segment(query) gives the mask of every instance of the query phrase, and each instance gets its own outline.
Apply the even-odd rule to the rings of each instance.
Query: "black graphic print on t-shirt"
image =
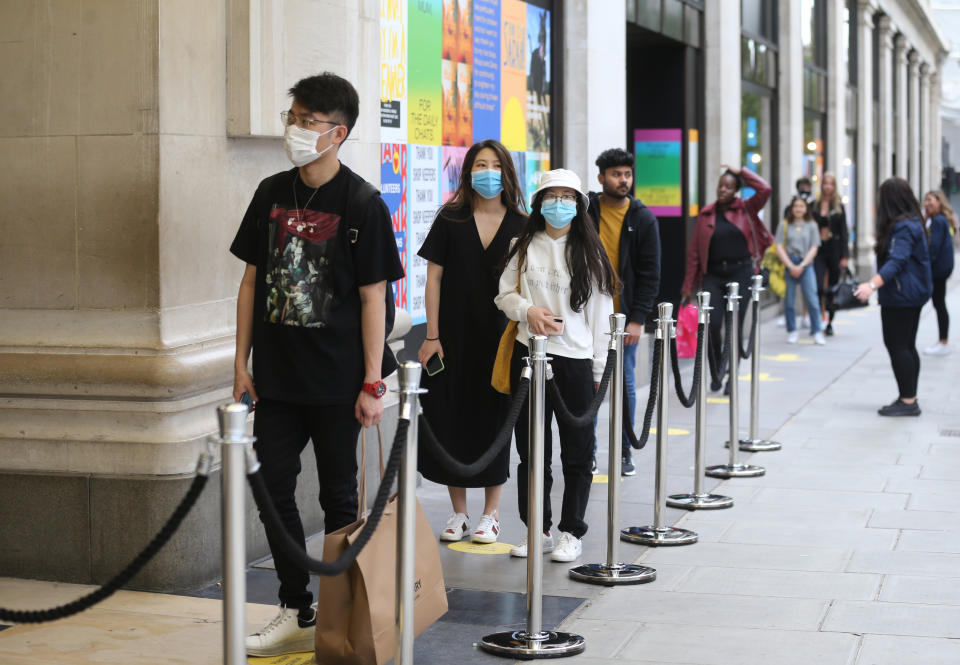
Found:
[[[327,327],[333,295],[333,260],[340,215],[310,210],[293,210],[277,207],[270,212],[268,233],[269,243],[265,279],[267,288],[264,318],[266,322],[291,326],[312,327]]]

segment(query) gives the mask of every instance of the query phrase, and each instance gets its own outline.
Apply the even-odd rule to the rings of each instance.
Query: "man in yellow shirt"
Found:
[[[657,219],[643,203],[632,197],[634,156],[626,151],[616,147],[602,152],[595,162],[599,169],[598,180],[603,190],[599,193],[591,192],[589,212],[598,229],[602,243],[621,282],[621,289],[614,301],[615,312],[624,313],[627,320],[624,353],[624,367],[628,409],[625,419],[632,426],[634,420],[636,396],[635,384],[636,350],[645,323],[653,308],[660,286],[660,237]],[[627,476],[636,474],[627,437],[622,437],[622,474]],[[594,454],[594,473],[596,465]]]

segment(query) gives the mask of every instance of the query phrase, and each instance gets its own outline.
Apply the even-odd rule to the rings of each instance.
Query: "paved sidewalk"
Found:
[[[682,518],[678,525],[709,535],[709,541],[686,547],[648,550],[637,560],[658,569],[660,579],[650,585],[604,590],[564,621],[563,629],[583,634],[589,643],[585,654],[570,661],[587,664],[652,663],[696,664],[941,665],[960,663],[960,348],[947,357],[922,357],[919,399],[923,413],[919,418],[888,419],[876,415],[876,409],[897,396],[889,361],[881,340],[878,307],[838,315],[837,334],[826,348],[783,344],[784,329],[765,323],[761,373],[780,380],[763,383],[762,402],[771,412],[786,403],[797,409],[772,435],[784,445],[782,451],[753,454],[749,460],[767,467],[765,477],[724,481],[713,491],[737,497],[730,510],[694,512]],[[921,349],[936,340],[936,317],[928,306],[921,321],[918,345]],[[960,312],[957,279],[947,287],[951,312]],[[670,492],[685,490],[670,478]]]

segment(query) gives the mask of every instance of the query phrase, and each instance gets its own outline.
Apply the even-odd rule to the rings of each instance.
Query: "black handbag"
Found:
[[[826,292],[827,307],[829,311],[833,311],[859,308],[867,306],[869,302],[864,302],[856,298],[854,294],[859,284],[855,279],[849,269],[846,269],[843,275],[838,283],[830,287]]]

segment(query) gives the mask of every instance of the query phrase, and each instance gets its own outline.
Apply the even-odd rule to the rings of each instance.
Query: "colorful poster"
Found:
[[[407,17],[407,0],[380,0],[380,110],[381,142],[405,143],[407,139],[407,112],[406,108],[407,88],[407,37],[406,33]]]
[[[689,129],[688,134],[688,209],[689,207],[688,215],[695,218],[699,213],[699,133],[697,129]]]
[[[501,9],[501,77],[500,94],[501,116],[500,140],[508,150],[526,151],[526,96],[527,88],[526,47],[525,42],[527,5],[520,0],[502,0]]]
[[[540,178],[544,171],[550,170],[550,153],[526,152],[526,171],[523,185],[524,187],[525,199],[529,208],[531,204],[533,195],[539,185]]]
[[[406,274],[408,264],[407,257],[407,216],[408,212],[407,197],[407,169],[408,149],[406,144],[398,143],[381,143],[381,195],[389,210],[399,253]],[[405,278],[393,284],[396,307],[408,310],[408,295],[407,291],[409,280]]]
[[[635,196],[643,202],[657,217],[678,217],[682,216],[681,165],[681,151],[682,129],[659,129],[643,130],[637,129],[634,133],[636,163],[635,172]]]
[[[474,140],[500,139],[500,11],[499,0],[473,0],[473,36],[472,127]]]
[[[428,233],[440,204],[440,147],[427,145],[409,145],[409,183],[407,188],[408,204],[408,239],[407,276],[409,309],[413,326],[426,322],[425,307],[425,291],[427,271],[427,262],[417,255]]]
[[[418,0],[408,5],[408,22],[407,27],[408,43],[417,47],[408,49],[407,89],[408,103],[408,119],[407,138],[409,143],[437,145],[441,144],[442,126],[442,21],[440,0]]]
[[[463,147],[445,146],[442,149],[441,160],[441,188],[440,192],[441,196],[441,203],[446,203],[453,195],[459,185],[463,161],[468,148]]]
[[[527,5],[526,30],[526,40],[528,52],[526,78],[527,89],[526,110],[526,124],[527,150],[544,152],[549,150],[550,123],[550,24],[549,11],[532,5]]]

